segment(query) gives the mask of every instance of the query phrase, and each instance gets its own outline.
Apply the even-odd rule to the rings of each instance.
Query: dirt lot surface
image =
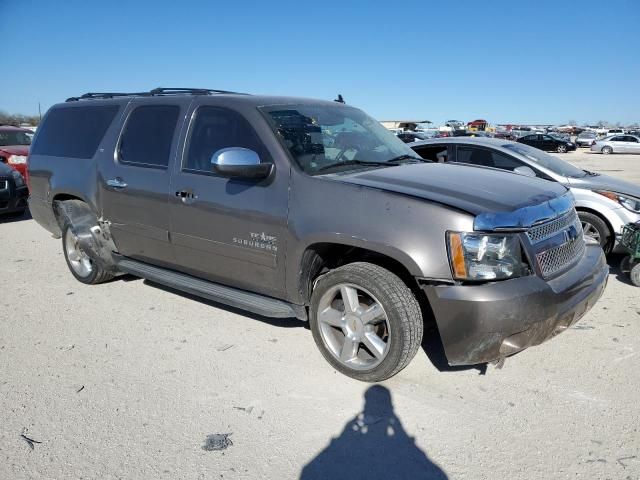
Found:
[[[98,286],[80,285],[67,270],[60,244],[31,219],[0,222],[0,479],[44,478],[184,478],[189,479],[310,478],[593,479],[636,479],[640,477],[640,354],[640,291],[613,269],[603,299],[577,325],[547,343],[508,359],[502,371],[491,366],[465,369],[446,368],[436,340],[428,340],[413,362],[396,377],[377,386],[360,383],[336,373],[322,358],[304,324],[293,320],[268,320],[193,299],[129,277]],[[601,156],[582,151],[561,156],[585,168],[640,182],[640,156]]]

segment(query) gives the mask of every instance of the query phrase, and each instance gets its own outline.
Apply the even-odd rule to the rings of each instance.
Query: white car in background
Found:
[[[620,153],[640,154],[640,137],[632,135],[616,135],[612,136],[609,136],[603,139],[597,140],[593,143],[590,148],[592,152],[605,154]]]
[[[583,170],[557,157],[525,144],[490,138],[453,137],[433,139],[413,143],[409,146],[424,159],[440,162],[454,162],[511,171],[518,174],[533,176],[565,185],[574,195],[578,215],[581,221],[584,233],[598,241],[606,253],[613,251],[623,251],[619,244],[622,228],[625,224],[640,221],[640,186],[614,177]]]

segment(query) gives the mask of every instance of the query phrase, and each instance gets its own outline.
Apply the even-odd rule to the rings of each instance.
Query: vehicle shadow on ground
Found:
[[[6,214],[0,215],[0,224],[20,222],[21,221],[31,220],[33,218],[28,210],[23,214]]]
[[[295,318],[276,318],[266,317],[224,304],[210,300],[162,285],[145,279],[144,284],[160,289],[166,292],[171,293],[215,308],[246,317],[274,326],[285,328],[308,328],[308,323]],[[139,278],[127,275],[120,278],[124,281],[131,281]]]
[[[399,418],[395,414],[389,390],[381,385],[373,385],[364,394],[365,403],[363,411],[347,423],[339,436],[331,440],[328,446],[307,464],[302,469],[300,480],[350,479],[365,478],[372,480],[377,479],[423,479],[444,480],[448,478],[444,471],[430,459],[415,443],[414,438],[406,433]]]

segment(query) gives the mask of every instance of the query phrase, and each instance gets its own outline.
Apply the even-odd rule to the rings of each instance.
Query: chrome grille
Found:
[[[533,227],[527,231],[527,235],[532,243],[535,244],[553,236],[562,230],[572,225],[576,226],[580,233],[582,233],[581,224],[576,212],[573,208],[561,216],[551,221]]]
[[[580,236],[574,240],[548,250],[537,254],[536,258],[541,271],[545,278],[549,277],[560,271],[579,258],[584,254],[585,248],[585,242],[581,232]]]
[[[0,190],[4,190],[8,189],[8,181],[6,180],[1,180],[0,178]]]

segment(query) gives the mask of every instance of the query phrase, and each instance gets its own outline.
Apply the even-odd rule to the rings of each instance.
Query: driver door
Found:
[[[216,282],[272,296],[280,296],[284,290],[284,266],[286,242],[289,182],[289,169],[281,164],[275,165],[270,176],[261,180],[224,177],[214,173],[211,160],[215,153],[225,148],[236,147],[249,149],[257,153],[262,163],[273,162],[273,156],[245,117],[237,111],[229,108],[201,104],[196,100],[189,115],[191,122],[187,132],[182,155],[176,162],[171,181],[171,194],[169,200],[170,232],[177,268],[187,273]]]

